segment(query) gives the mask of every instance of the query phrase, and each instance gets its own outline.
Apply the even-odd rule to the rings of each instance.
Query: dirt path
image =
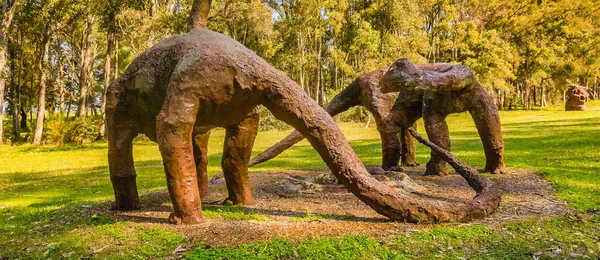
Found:
[[[171,210],[168,193],[164,191],[148,194],[142,197],[143,210],[131,212],[117,212],[108,210],[108,206],[94,209],[94,213],[105,214],[120,221],[132,221],[171,229],[186,236],[191,243],[202,242],[209,246],[235,245],[278,237],[286,237],[292,239],[300,239],[309,237],[338,236],[349,234],[364,235],[385,239],[386,237],[432,227],[428,225],[393,222],[378,214],[345,190],[334,186],[322,192],[313,194],[303,193],[291,193],[280,185],[281,179],[291,176],[307,178],[327,173],[327,170],[304,170],[300,171],[285,171],[251,172],[251,181],[256,204],[237,209],[253,216],[260,216],[265,220],[237,220],[219,216],[205,217],[205,223],[191,226],[176,226],[168,223],[168,217]],[[524,169],[511,169],[509,174],[491,177],[505,193],[500,209],[489,217],[474,223],[481,223],[489,225],[538,216],[555,216],[569,212],[566,203],[557,200],[551,186],[540,176],[532,170]],[[421,176],[424,167],[416,167],[405,173],[424,189],[420,192],[412,194],[433,202],[455,203],[469,200],[476,194],[457,173],[442,177]],[[210,185],[210,196],[202,199],[206,206],[226,198],[226,188],[222,178]],[[221,206],[210,206],[214,210]]]

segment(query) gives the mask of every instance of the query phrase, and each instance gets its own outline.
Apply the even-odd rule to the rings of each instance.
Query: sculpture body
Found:
[[[388,115],[392,108],[398,96],[398,93],[381,93],[379,86],[379,80],[388,69],[387,67],[365,73],[360,76],[333,98],[331,102],[325,106],[325,110],[332,116],[339,114],[355,106],[363,106],[372,114],[382,141],[382,168],[387,171],[402,171],[399,162],[401,158],[402,165],[409,166],[417,166],[415,159],[416,142],[408,132],[406,128],[399,129],[394,125],[386,125],[384,120]],[[271,159],[277,156],[290,147],[299,142],[305,138],[297,131],[294,132],[276,144],[269,148],[250,160],[249,165],[250,167]]]
[[[174,209],[171,220],[188,224],[199,223],[202,218],[193,138],[206,132],[215,127],[226,127],[226,137],[222,165],[229,193],[227,200],[233,203],[249,204],[253,201],[248,180],[247,166],[257,127],[256,106],[262,104],[273,113],[275,117],[291,125],[306,137],[339,181],[352,193],[379,213],[392,219],[413,222],[465,221],[483,217],[497,208],[500,200],[497,189],[476,189],[478,194],[473,200],[458,207],[447,207],[425,203],[406,194],[400,193],[370,176],[355,154],[331,117],[294,82],[282,72],[274,68],[235,40],[206,29],[202,29],[166,39],[137,57],[123,75],[113,82],[108,90],[107,119],[109,146],[108,154],[110,173],[116,200],[114,206],[118,210],[138,209],[141,205],[138,195],[132,152],[132,139],[139,133],[143,133],[158,143],[163,160],[169,192]]]
[[[388,125],[396,124],[401,127],[408,127],[423,116],[424,126],[431,141],[445,150],[450,150],[450,142],[448,128],[445,119],[448,114],[468,111],[471,115],[483,144],[486,160],[485,170],[495,174],[505,172],[504,156],[504,145],[498,111],[491,98],[475,79],[470,69],[464,66],[440,63],[436,64],[422,64],[414,65],[407,59],[401,59],[394,63],[382,78],[379,84],[383,93],[399,91],[401,93],[394,107],[386,119]],[[447,172],[445,160],[440,157],[438,152],[432,150],[430,160],[427,164],[426,175],[443,175]]]
[[[589,97],[589,94],[586,87],[576,85],[572,85],[566,92],[567,100],[565,104],[565,111],[586,111],[586,103]]]

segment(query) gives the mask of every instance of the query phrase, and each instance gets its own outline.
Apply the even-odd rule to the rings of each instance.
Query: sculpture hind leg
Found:
[[[244,120],[236,125],[230,126],[226,128],[226,135],[224,145],[224,149],[221,163],[228,192],[228,196],[223,204],[241,204],[248,205],[254,202],[251,191],[248,174],[248,161],[250,160],[252,148],[258,131],[259,115],[257,107]]]
[[[208,196],[208,183],[207,166],[208,162],[207,151],[208,143],[210,135],[210,131],[206,132],[207,133],[199,134],[194,136],[193,149],[194,160],[196,167],[197,178],[200,196]]]
[[[504,142],[502,137],[500,120],[498,111],[490,96],[480,87],[479,87],[476,94],[470,110],[469,110],[477,129],[483,145],[486,159],[485,171],[495,174],[501,174],[505,173],[504,152]]]
[[[200,223],[202,219],[201,208],[201,203],[193,154],[192,134],[197,112],[199,106],[197,96],[192,93],[185,93],[189,90],[194,88],[188,88],[172,84],[168,88],[163,106],[160,112],[156,118],[157,132],[157,139],[163,160],[169,193],[173,204],[174,210],[170,217],[171,222],[189,224]]]

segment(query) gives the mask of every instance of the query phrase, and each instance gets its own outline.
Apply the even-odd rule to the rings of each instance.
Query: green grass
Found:
[[[504,111],[500,113],[505,141],[506,164],[510,167],[533,168],[552,184],[558,196],[579,212],[587,214],[583,219],[570,217],[539,219],[524,222],[508,223],[499,227],[469,226],[462,227],[442,226],[408,235],[399,234],[385,241],[372,238],[353,236],[292,241],[281,238],[238,247],[210,248],[200,245],[187,256],[200,258],[211,256],[229,258],[251,254],[257,258],[399,258],[416,256],[455,258],[459,256],[470,256],[476,258],[530,258],[534,256],[561,257],[575,257],[579,254],[597,255],[600,248],[599,241],[600,173],[600,102],[592,101],[585,112],[565,112],[558,108],[529,111]],[[106,216],[85,214],[89,208],[113,200],[113,194],[109,179],[106,155],[107,143],[92,144],[36,147],[28,145],[14,147],[0,146],[0,251],[0,257],[21,258],[163,258],[186,241],[183,235],[169,228],[157,227],[149,228],[137,223],[116,221]],[[138,140],[133,148],[138,178],[138,187],[142,196],[167,188],[160,155],[156,144]],[[467,113],[448,117],[453,152],[468,163],[480,167],[484,164],[483,152],[475,127]],[[363,130],[364,125],[344,123],[340,127],[365,165],[380,165],[380,141],[374,126]],[[324,164],[305,140],[273,160],[254,167],[252,171],[286,169],[325,168]],[[207,217],[268,222],[268,217],[239,207],[207,206],[204,213]],[[220,172],[219,164],[224,134],[223,130],[215,130],[209,144],[209,175]],[[285,136],[289,131],[270,131],[259,133],[253,154],[257,154]],[[299,222],[344,217],[308,214],[293,220]],[[419,144],[416,159],[423,164],[428,160],[429,150]]]
[[[437,227],[430,230],[397,235],[391,239],[378,240],[365,236],[350,235],[340,238],[324,238],[293,241],[282,238],[234,247],[207,248],[203,245],[198,246],[186,256],[191,259],[380,259],[432,259],[436,258],[451,259],[465,258],[478,259],[519,259],[537,257],[544,259],[553,258],[571,258],[594,257],[599,250],[598,240],[600,233],[596,223],[587,223],[564,217],[550,220],[533,219],[529,221],[507,224],[492,228],[479,225],[456,227]]]
[[[232,206],[226,205],[222,206],[212,205],[204,205],[202,208],[202,212],[204,217],[215,218],[219,218],[235,220],[245,220],[266,221],[267,217],[263,215],[256,213],[251,212],[249,209],[239,206]]]

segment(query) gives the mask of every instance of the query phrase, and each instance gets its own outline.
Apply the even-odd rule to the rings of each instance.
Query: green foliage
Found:
[[[349,235],[341,238],[335,238],[309,239],[299,242],[283,238],[279,238],[268,241],[231,248],[207,248],[202,244],[197,247],[193,251],[186,255],[186,258],[193,259],[294,259],[292,258],[301,259],[405,259],[397,253],[391,250],[387,245],[369,237]]]
[[[260,116],[259,127],[259,131],[263,131],[276,130],[280,131],[287,130],[291,129],[291,126],[290,126],[282,121],[281,121],[274,117],[272,113],[269,110],[262,106],[260,106],[259,109]]]
[[[43,139],[45,144],[49,144],[62,145],[70,143],[82,143],[91,142],[95,140],[98,134],[98,129],[102,119],[89,117],[83,118],[71,118],[69,119],[61,117],[54,118],[45,120],[45,129],[43,133]]]
[[[245,220],[266,221],[266,218],[264,216],[257,213],[254,213],[247,209],[243,207],[239,206],[231,206],[227,205],[223,206],[217,206],[207,205],[203,207],[203,216],[211,218],[220,218],[236,220]]]

